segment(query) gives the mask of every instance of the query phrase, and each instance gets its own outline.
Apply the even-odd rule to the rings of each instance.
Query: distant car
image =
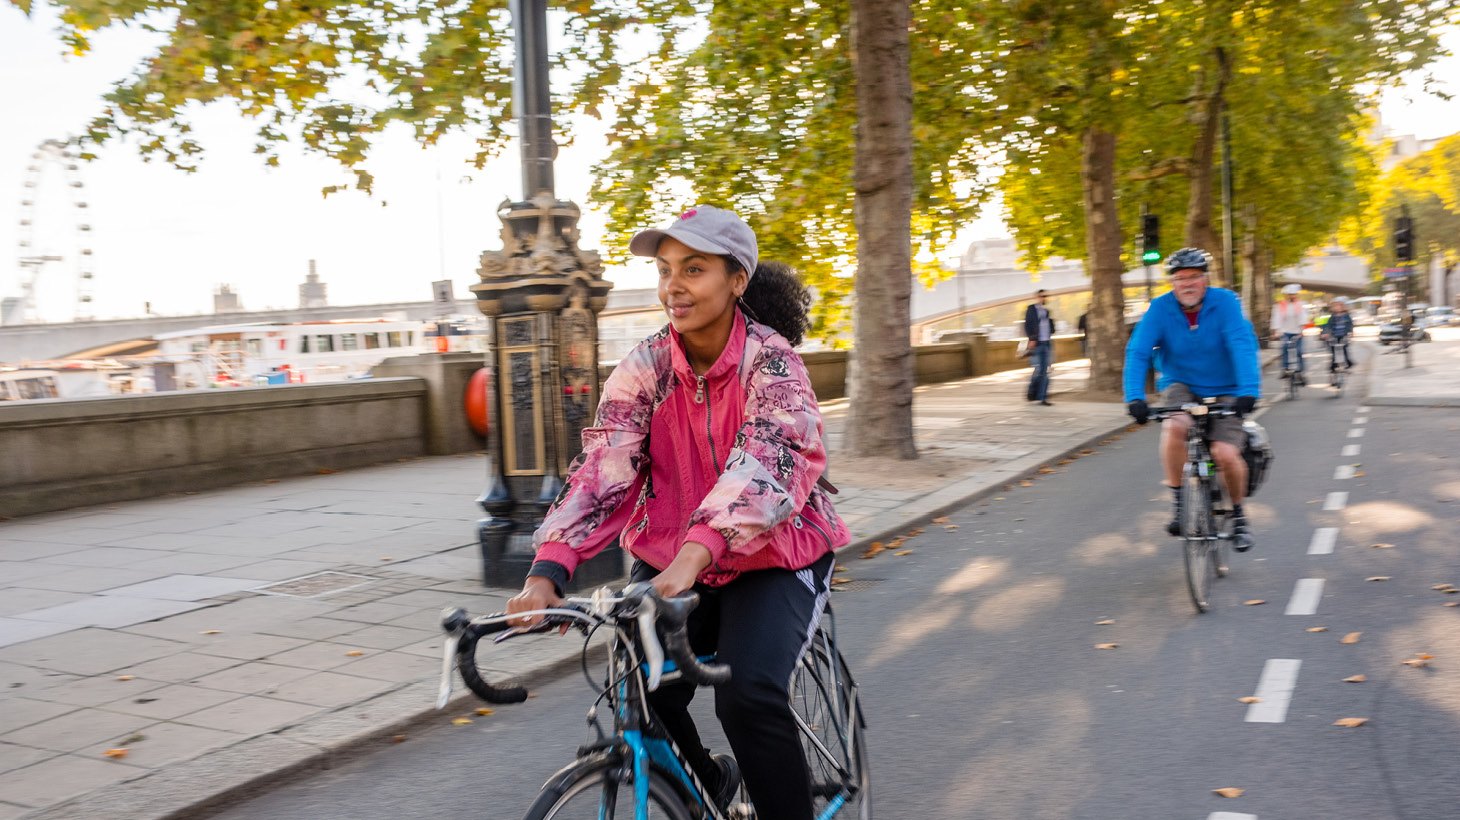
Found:
[[[1381,345],[1387,345],[1399,342],[1403,339],[1404,331],[1399,317],[1390,317],[1381,321],[1378,339]],[[1410,330],[1410,339],[1414,342],[1430,341],[1430,335],[1426,328],[1424,310],[1414,310],[1410,312],[1413,317],[1413,323]]]
[[[1436,306],[1428,308],[1425,312],[1424,324],[1426,328],[1460,325],[1460,316],[1453,307],[1445,306]]]

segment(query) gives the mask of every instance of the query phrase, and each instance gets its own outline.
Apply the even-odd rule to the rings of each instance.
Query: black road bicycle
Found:
[[[1182,405],[1150,408],[1152,420],[1162,420],[1184,412],[1194,420],[1186,432],[1187,458],[1182,471],[1178,513],[1184,545],[1184,558],[1187,586],[1198,614],[1210,610],[1210,590],[1213,579],[1228,575],[1227,544],[1233,538],[1232,510],[1226,489],[1210,451],[1210,429],[1213,419],[1238,415],[1232,406],[1210,398]]]
[[[524,687],[494,685],[483,678],[476,654],[480,637],[501,632],[496,641],[567,625],[584,634],[583,672],[597,695],[586,716],[597,738],[579,747],[575,761],[549,777],[525,820],[753,820],[755,813],[742,788],[739,800],[723,807],[716,804],[652,712],[646,694],[676,679],[710,687],[728,681],[733,670],[710,657],[698,658],[691,651],[684,624],[699,598],[693,591],[673,598],[661,598],[649,583],[637,583],[615,596],[605,587],[586,598],[567,598],[559,607],[510,616],[543,615],[543,620],[530,630],[509,628],[505,613],[472,618],[460,608],[444,611],[442,625],[446,633],[438,708],[443,708],[450,698],[454,667],[472,692],[492,704],[519,703],[528,697]],[[791,699],[812,779],[817,820],[841,817],[871,820],[870,769],[866,748],[865,725],[857,687],[836,645],[834,619],[829,604],[793,677]],[[600,627],[609,633],[607,667],[600,679],[590,673],[590,640]],[[612,713],[612,729],[606,732],[598,719],[600,702]]]

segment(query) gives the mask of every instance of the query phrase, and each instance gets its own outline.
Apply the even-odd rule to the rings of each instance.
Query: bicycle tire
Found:
[[[582,759],[558,772],[550,778],[524,816],[524,820],[597,820],[603,816],[631,819],[635,817],[632,781],[618,782],[625,764],[618,755]],[[685,803],[683,795],[666,774],[651,767],[649,788],[650,820],[694,820],[702,814],[697,806],[693,812]],[[605,790],[610,791],[615,802],[613,812],[601,812]]]
[[[1214,494],[1220,501],[1213,506],[1211,531],[1218,535],[1218,540],[1211,542],[1211,558],[1215,577],[1219,579],[1229,575],[1229,540],[1232,535],[1233,524],[1227,491],[1219,473],[1219,478],[1213,478],[1212,485],[1218,490]]]
[[[821,745],[853,779],[854,793],[834,816],[871,820],[871,777],[864,718],[858,700],[855,714],[850,710],[851,696],[856,687],[845,660],[825,631],[817,629],[810,647],[793,675],[791,691],[792,707],[807,727],[812,729]],[[821,817],[832,800],[843,791],[844,781],[803,728],[800,735],[804,755],[813,780],[813,804],[816,816]]]
[[[1213,571],[1213,563],[1210,556],[1210,491],[1202,477],[1189,475],[1183,479],[1181,499],[1183,546],[1183,554],[1187,587],[1194,605],[1199,613],[1206,613],[1210,608],[1210,588]]]
[[[1291,373],[1286,376],[1288,383],[1288,390],[1287,392],[1289,400],[1295,400],[1299,397],[1298,384],[1298,380],[1295,373]]]

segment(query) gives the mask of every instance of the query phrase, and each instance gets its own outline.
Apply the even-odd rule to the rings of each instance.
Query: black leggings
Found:
[[[698,655],[714,654],[733,669],[730,682],[715,689],[716,712],[743,776],[745,785],[760,820],[810,820],[813,816],[809,771],[790,705],[789,682],[824,608],[835,558],[830,552],[806,568],[798,571],[775,569],[748,572],[722,588],[694,587],[702,599],[687,621],[691,645]],[[713,789],[720,778],[688,712],[696,687],[674,682],[647,696],[651,707],[700,778]],[[631,575],[634,581],[649,580],[658,572],[648,565],[636,560]]]

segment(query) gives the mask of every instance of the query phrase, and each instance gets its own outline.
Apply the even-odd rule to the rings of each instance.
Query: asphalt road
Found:
[[[1216,583],[1213,612],[1197,616],[1184,589],[1179,544],[1162,533],[1170,501],[1157,482],[1153,427],[1120,435],[1049,475],[966,508],[908,542],[912,555],[842,556],[851,578],[871,582],[832,597],[845,650],[863,685],[870,723],[878,818],[1327,820],[1454,818],[1460,808],[1460,607],[1431,585],[1460,582],[1454,525],[1460,502],[1460,419],[1445,409],[1364,408],[1356,390],[1341,398],[1312,386],[1296,401],[1275,403],[1261,419],[1272,435],[1278,457],[1267,483],[1248,506],[1260,540],[1252,553],[1233,556],[1231,576]],[[227,811],[225,818],[519,818],[541,783],[586,736],[582,716],[590,698],[580,677],[543,687],[534,699],[463,726],[442,725]],[[1323,582],[1313,615],[1286,614],[1300,588]],[[1273,675],[1261,705],[1237,701],[1258,691],[1263,671],[1297,667],[1292,681]],[[1338,528],[1332,554],[1308,554],[1319,528]],[[1436,656],[1424,669],[1400,665],[1422,651]],[[1369,718],[1357,729],[1332,725],[1346,717]],[[1212,794],[1225,786],[1246,790],[1234,800]],[[714,725],[702,693],[702,726]],[[1363,633],[1354,645],[1339,642],[1349,632]]]

